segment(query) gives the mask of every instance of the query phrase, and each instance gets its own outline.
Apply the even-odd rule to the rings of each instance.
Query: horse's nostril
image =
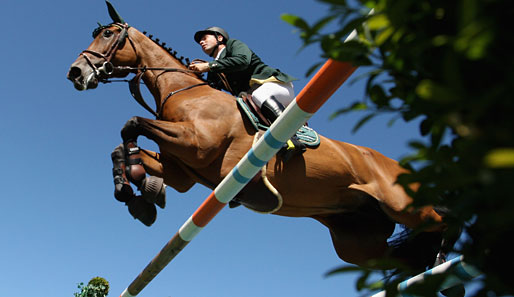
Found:
[[[71,67],[68,74],[68,79],[73,80],[81,76],[81,69],[78,67]]]

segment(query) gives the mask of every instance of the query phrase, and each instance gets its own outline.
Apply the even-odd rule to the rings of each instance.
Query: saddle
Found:
[[[261,130],[267,131],[271,125],[271,124],[263,115],[258,107],[251,98],[251,95],[246,93],[242,92],[236,99],[238,106],[242,112],[249,120],[257,132]],[[309,148],[314,148],[318,146],[320,142],[319,134],[314,130],[306,125],[304,125],[295,133],[298,140],[304,144]]]

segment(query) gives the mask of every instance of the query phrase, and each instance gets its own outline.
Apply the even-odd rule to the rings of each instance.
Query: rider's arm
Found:
[[[250,64],[252,56],[252,52],[246,44],[238,40],[232,39],[227,43],[226,49],[225,47],[226,54],[225,56],[216,60],[209,62],[210,71],[215,73],[222,72],[226,73],[240,71],[247,69]]]

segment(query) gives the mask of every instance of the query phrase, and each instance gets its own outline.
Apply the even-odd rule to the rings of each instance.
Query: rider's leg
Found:
[[[285,83],[268,82],[261,85],[252,92],[252,98],[261,109],[262,114],[272,123],[280,116],[285,108],[294,98],[294,92],[292,83],[283,84]],[[298,140],[296,136],[293,136],[290,141],[287,142],[282,152],[283,153],[283,157],[286,161],[294,155],[303,153],[306,149],[305,145]]]
[[[252,100],[261,108],[263,103],[268,99],[273,96],[279,103],[286,107],[291,103],[295,96],[294,92],[294,88],[292,83],[271,82],[267,82],[259,85],[255,85],[251,88]]]

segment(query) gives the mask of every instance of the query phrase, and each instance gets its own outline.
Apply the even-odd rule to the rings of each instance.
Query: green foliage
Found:
[[[108,281],[103,278],[99,277],[93,277],[89,282],[87,286],[86,286],[82,283],[79,284],[78,287],[80,291],[79,293],[74,293],[74,297],[105,297],[108,295],[109,289],[109,285]]]
[[[420,131],[424,137],[411,142],[412,154],[400,162],[412,172],[399,177],[399,184],[420,183],[420,190],[411,193],[415,200],[415,207],[430,204],[446,207],[452,211],[446,218],[450,232],[463,228],[470,236],[456,252],[464,254],[467,260],[485,273],[480,293],[513,294],[514,286],[510,279],[510,248],[505,242],[514,236],[514,201],[510,185],[514,180],[514,101],[512,97],[514,85],[514,59],[509,55],[513,45],[510,28],[514,15],[514,2],[498,0],[364,0],[349,2],[342,0],[321,0],[331,8],[329,14],[311,25],[299,17],[286,15],[282,19],[299,29],[304,45],[318,44],[324,52],[323,57],[350,62],[370,70],[366,75],[366,96],[358,102],[351,102],[333,114],[337,116],[358,110],[368,112],[356,125],[356,130],[377,115],[387,113],[408,121],[421,118]],[[357,29],[359,40],[343,42],[352,29]],[[370,8],[374,8],[374,15],[367,14]]]

